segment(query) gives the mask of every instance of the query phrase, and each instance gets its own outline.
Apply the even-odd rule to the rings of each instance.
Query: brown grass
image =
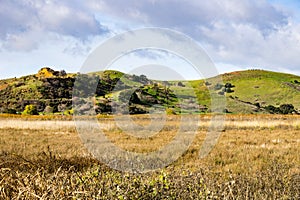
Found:
[[[300,116],[248,115],[230,115],[226,116],[225,128],[217,144],[207,157],[199,160],[198,153],[206,134],[207,127],[210,123],[211,115],[202,115],[200,119],[200,126],[193,143],[185,154],[174,163],[164,169],[144,174],[131,174],[110,169],[92,157],[83,146],[77,133],[73,121],[69,118],[60,119],[31,117],[25,118],[3,116],[0,120],[0,199],[121,199],[300,199]],[[115,144],[130,151],[141,152],[147,152],[156,150],[171,141],[178,129],[178,122],[179,116],[169,116],[168,121],[163,130],[151,138],[136,138],[121,131],[115,124],[112,118],[99,118],[99,122],[108,138],[112,140]],[[140,125],[149,123],[148,117],[142,116],[133,116]]]

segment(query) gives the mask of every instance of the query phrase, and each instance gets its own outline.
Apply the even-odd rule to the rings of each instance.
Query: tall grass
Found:
[[[111,169],[91,156],[82,144],[76,131],[73,121],[55,121],[24,120],[20,118],[2,118],[0,125],[0,199],[300,199],[300,143],[299,116],[276,116],[230,115],[226,117],[225,128],[217,144],[208,156],[203,159],[198,158],[199,150],[205,137],[210,116],[200,116],[201,123],[193,143],[185,154],[175,162],[164,169],[143,174],[132,174]],[[173,115],[162,132],[150,138],[135,138],[124,133],[114,125],[113,118],[99,119],[108,138],[121,147],[130,151],[143,152],[154,151],[171,140],[178,127],[177,121],[178,117]],[[139,124],[146,124],[148,116],[134,116]]]

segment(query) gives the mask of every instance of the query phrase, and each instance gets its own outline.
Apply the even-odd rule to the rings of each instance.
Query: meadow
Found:
[[[146,173],[132,173],[115,170],[110,168],[93,157],[85,148],[76,130],[72,116],[34,116],[0,115],[0,199],[300,199],[300,115],[226,115],[225,124],[217,144],[205,158],[199,158],[199,151],[207,133],[207,129],[210,124],[211,115],[194,116],[200,123],[195,138],[191,146],[178,160],[164,168]],[[129,151],[146,153],[157,150],[171,141],[178,128],[178,120],[179,116],[169,115],[167,122],[161,132],[149,138],[137,138],[122,132],[116,125],[113,117],[100,116],[97,120],[108,138],[118,146]],[[137,124],[144,125],[149,123],[149,115],[137,115],[131,117]]]

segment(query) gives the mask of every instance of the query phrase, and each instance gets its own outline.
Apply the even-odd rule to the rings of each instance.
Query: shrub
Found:
[[[223,85],[219,83],[217,83],[214,87],[215,90],[219,90],[223,88]]]
[[[281,104],[279,108],[282,114],[290,114],[294,112],[295,110],[293,105],[291,104]]]
[[[38,113],[37,109],[35,105],[26,105],[26,106],[23,112],[22,113],[22,114],[27,115],[38,115]]]
[[[210,86],[212,84],[210,82],[206,81],[205,84],[206,86]]]
[[[177,86],[181,87],[185,87],[185,86],[182,82],[178,82],[177,85]]]
[[[12,114],[17,114],[17,111],[14,109],[9,109],[11,108],[7,109],[4,109],[4,111],[2,111],[3,113]]]
[[[291,104],[284,104],[280,105],[280,107],[276,107],[272,105],[270,105],[264,108],[270,113],[275,114],[291,114],[296,111],[295,110],[295,109],[293,105]]]
[[[258,108],[262,107],[260,105],[260,103],[256,102],[258,103],[254,103],[254,105]]]
[[[278,108],[272,105],[269,105],[266,107],[265,108],[269,113],[274,114],[279,114],[280,112]]]
[[[74,114],[74,110],[72,109],[70,110],[65,110],[63,114],[66,115],[73,115]]]
[[[231,88],[236,87],[230,83],[226,83],[225,86],[225,88]]]

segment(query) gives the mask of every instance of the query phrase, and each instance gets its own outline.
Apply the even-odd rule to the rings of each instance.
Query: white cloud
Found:
[[[290,70],[299,68],[300,64],[298,57],[300,54],[300,39],[299,35],[300,31],[300,26],[291,24],[287,25],[276,31],[272,32],[268,35],[264,36],[261,31],[248,24],[230,24],[218,23],[209,29],[205,27],[200,27],[202,33],[205,38],[204,40],[208,42],[204,45],[208,51],[208,52],[215,60],[229,63],[242,66],[254,67],[266,67],[276,69],[280,67],[288,67]]]
[[[183,32],[195,39],[203,45],[212,59],[222,67],[230,69],[249,68],[266,68],[272,70],[282,70],[299,72],[300,60],[300,24],[295,17],[295,10],[291,10],[291,6],[287,7],[280,0],[276,0],[276,4],[266,0],[213,0],[207,1],[191,0],[187,1],[177,0],[127,0],[91,0],[87,1],[73,0],[1,0],[0,13],[0,51],[2,61],[11,52],[17,51],[24,52],[23,57],[29,56],[28,51],[40,51],[42,56],[37,63],[54,63],[49,59],[53,57],[58,58],[71,59],[72,56],[83,60],[85,55],[104,38],[110,34],[138,27],[161,27],[175,29]],[[21,64],[17,59],[13,65],[27,65],[24,58]],[[48,57],[46,53],[50,43],[52,56]],[[55,62],[68,63],[74,63],[68,59]],[[27,63],[33,64],[31,60]]]
[[[103,11],[120,16],[120,17],[138,21],[152,25],[158,25],[169,27],[177,27],[180,29],[187,29],[191,32],[194,28],[194,26],[199,24],[207,26],[216,21],[229,21],[233,23],[247,23],[252,24],[262,29],[272,29],[277,26],[287,23],[287,18],[283,12],[277,9],[265,0],[213,0],[207,1],[191,0],[187,1],[177,0],[172,0],[156,1],[150,0],[138,1],[130,0],[132,1],[114,0],[103,0],[100,10]]]
[[[155,26],[173,28],[183,32],[189,35],[201,43],[215,62],[222,63],[226,63],[231,65],[257,68],[264,67],[276,70],[283,66],[291,71],[300,67],[300,61],[297,56],[300,55],[299,34],[300,34],[299,23],[293,19],[293,12],[284,6],[279,4],[273,4],[265,0],[218,0],[204,1],[192,0],[188,1],[172,0],[157,1],[149,0],[140,1],[104,0],[105,6],[101,7],[104,12],[111,13],[121,18],[139,22],[147,26]]]
[[[109,32],[108,31],[95,17],[94,13],[89,11],[78,5],[76,7],[71,6],[74,1],[43,0],[44,1],[32,0],[17,0],[19,1],[2,0],[0,8],[0,17],[1,21],[0,28],[0,38],[2,41],[2,47],[11,50],[26,51],[38,48],[39,45],[47,40],[53,39],[53,34],[57,34],[63,36],[70,36],[80,40],[86,40],[94,36]],[[84,4],[83,0],[80,4]]]
[[[102,27],[100,23],[94,17],[93,13],[87,12],[83,10],[73,8],[62,4],[58,2],[50,2],[46,3],[38,9],[38,15],[41,22],[41,26],[46,30],[52,31],[60,34],[73,36],[77,38],[81,38],[84,39],[91,35],[96,35],[102,33],[106,31],[104,27]]]

